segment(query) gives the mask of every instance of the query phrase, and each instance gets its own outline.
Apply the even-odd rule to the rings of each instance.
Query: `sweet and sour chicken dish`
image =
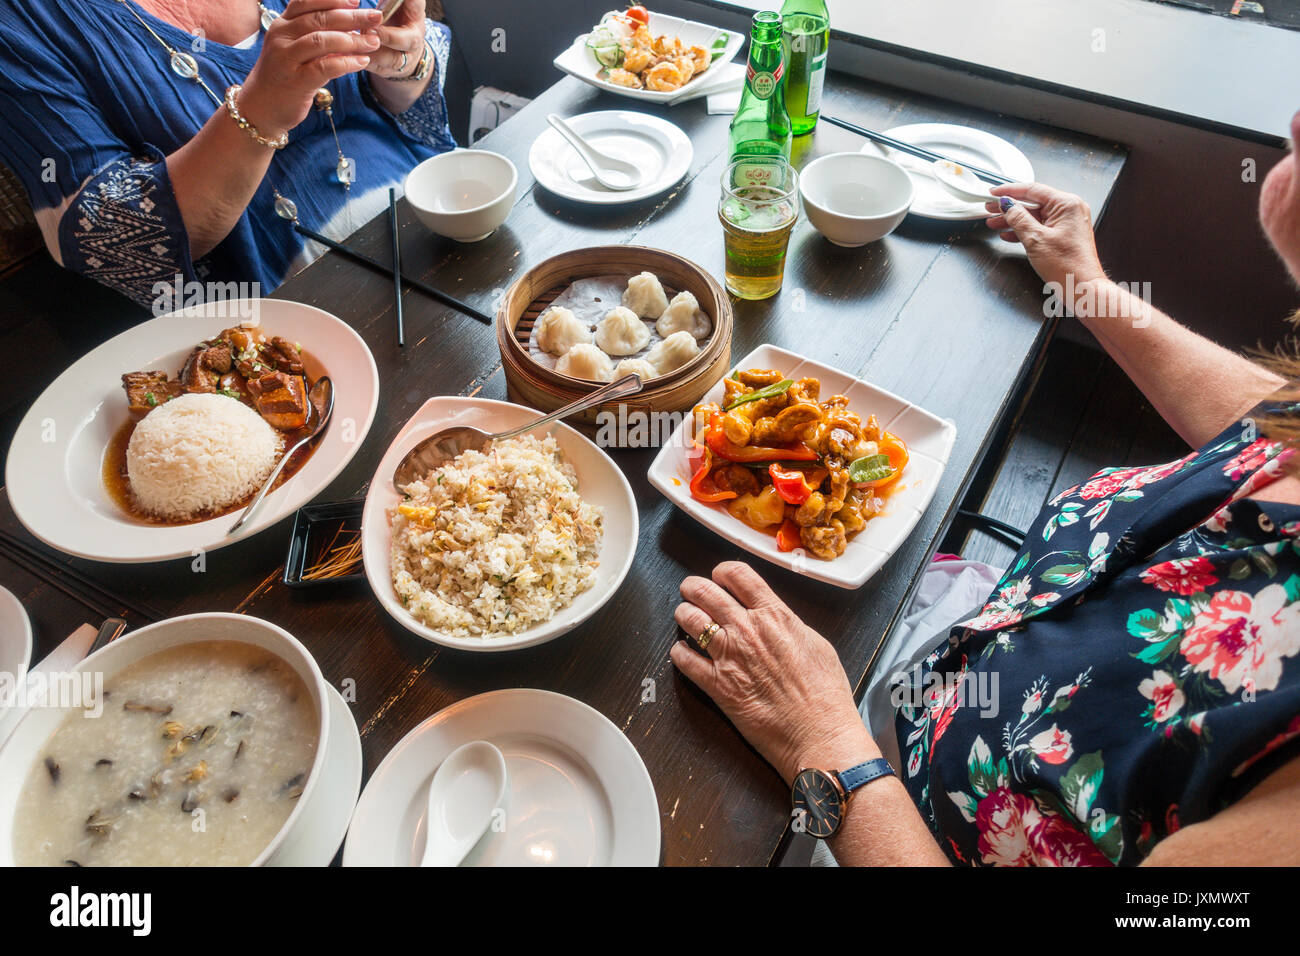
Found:
[[[793,381],[775,369],[736,370],[725,381],[724,401],[695,406],[690,489],[697,501],[722,504],[732,516],[761,531],[775,534],[777,546],[783,553],[802,548],[819,559],[832,560],[844,553],[848,540],[882,511],[885,496],[905,469],[909,454],[904,441],[880,428],[873,414],[864,421],[843,394],[821,398],[821,381],[808,377]]]

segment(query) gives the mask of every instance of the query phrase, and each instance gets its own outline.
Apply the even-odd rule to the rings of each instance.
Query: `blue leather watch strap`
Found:
[[[844,792],[848,794],[874,780],[884,776],[893,774],[894,770],[886,759],[882,757],[867,761],[843,771],[839,771],[836,775]]]

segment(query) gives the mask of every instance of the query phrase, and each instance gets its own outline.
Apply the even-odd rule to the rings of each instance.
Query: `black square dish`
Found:
[[[341,584],[363,580],[365,576],[359,553],[361,521],[364,499],[354,499],[345,501],[307,505],[299,509],[295,517],[282,583],[291,588],[307,588],[330,584]],[[331,553],[335,562],[344,558],[343,550],[354,541],[358,542],[357,561],[350,572],[342,575],[312,577],[313,571],[317,573],[329,562]]]

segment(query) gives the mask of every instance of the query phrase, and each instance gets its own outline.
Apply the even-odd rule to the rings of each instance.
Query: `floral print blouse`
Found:
[[[981,612],[962,623],[916,670],[894,685],[902,778],[951,861],[968,865],[1102,865],[1139,863],[1166,835],[1213,816],[1300,749],[1300,507],[1250,501],[1247,496],[1282,475],[1283,448],[1257,435],[1254,418],[1246,418],[1185,459],[1153,467],[1108,468],[1054,498],[1029,531],[1026,544]]]

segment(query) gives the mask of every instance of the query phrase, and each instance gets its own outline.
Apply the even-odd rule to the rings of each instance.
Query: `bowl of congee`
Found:
[[[287,838],[300,823],[318,783],[329,729],[327,688],[315,660],[293,636],[268,622],[241,615],[210,613],[168,619],[130,633],[93,654],[49,686],[48,700],[30,707],[0,751],[0,866],[216,866],[277,865]]]

